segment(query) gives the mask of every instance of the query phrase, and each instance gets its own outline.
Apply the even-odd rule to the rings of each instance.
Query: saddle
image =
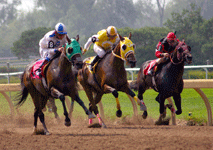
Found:
[[[46,68],[47,64],[51,63],[49,62],[48,62],[42,66],[41,71],[41,77],[37,74],[37,70],[45,60],[43,59],[36,61],[32,67],[31,70],[31,75],[30,73],[31,77],[31,78],[35,78],[40,79],[43,77],[45,77],[44,70]]]
[[[96,68],[99,62],[105,57],[107,57],[105,56],[113,51],[107,51],[105,55],[104,54],[103,58],[100,59],[94,64],[93,69],[93,73],[97,72],[96,71]],[[91,63],[95,57],[96,56],[91,56],[93,57],[89,57],[85,59],[84,60],[83,62],[87,64],[90,64],[91,64]],[[88,65],[86,66],[89,67]],[[92,73],[91,70],[90,72]],[[90,69],[89,68],[89,70],[90,70]]]
[[[148,71],[152,68],[157,60],[157,59],[153,60],[152,60],[143,71],[144,74],[147,75],[148,75]],[[157,69],[157,66],[155,66],[154,69],[155,73]]]

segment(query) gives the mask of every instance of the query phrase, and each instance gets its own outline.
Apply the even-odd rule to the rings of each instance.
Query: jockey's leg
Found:
[[[103,57],[106,53],[106,51],[99,46],[98,47],[95,43],[94,45],[94,52],[97,54],[93,60],[90,65],[90,70],[93,71],[93,67],[96,62],[98,62],[102,57],[103,59]]]
[[[36,70],[38,74],[37,75],[41,77],[41,69],[44,65],[50,61],[50,60],[47,56],[39,68]]]

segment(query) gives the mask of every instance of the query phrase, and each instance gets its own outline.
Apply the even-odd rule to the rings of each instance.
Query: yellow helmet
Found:
[[[109,26],[107,29],[107,34],[111,36],[116,36],[117,34],[117,29],[113,26]]]

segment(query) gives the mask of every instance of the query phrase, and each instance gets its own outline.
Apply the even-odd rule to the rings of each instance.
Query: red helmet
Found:
[[[167,35],[167,40],[176,40],[176,36],[173,32],[169,32]]]

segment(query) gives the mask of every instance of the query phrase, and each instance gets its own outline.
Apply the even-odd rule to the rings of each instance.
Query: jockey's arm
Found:
[[[94,42],[98,41],[98,35],[93,35],[93,36],[89,38],[85,45],[84,44],[83,55],[87,50],[88,52],[88,50],[92,43],[96,43]]]

